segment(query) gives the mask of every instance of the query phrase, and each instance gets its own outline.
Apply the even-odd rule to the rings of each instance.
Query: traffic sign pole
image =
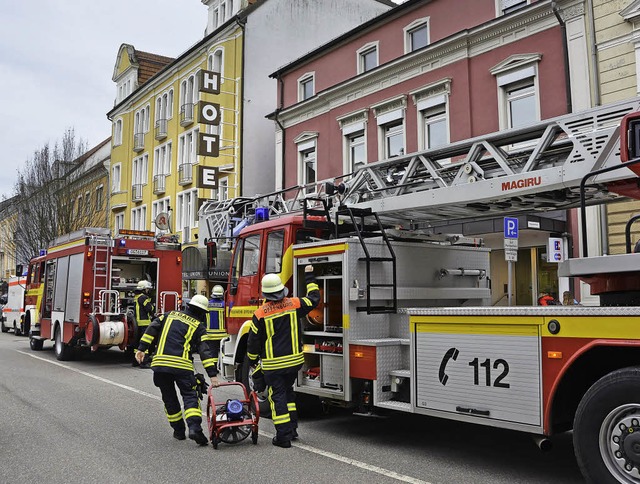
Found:
[[[504,217],[504,241],[505,259],[508,264],[508,282],[507,286],[508,294],[508,306],[512,306],[512,290],[513,268],[513,263],[517,261],[518,239],[518,219],[516,218]]]

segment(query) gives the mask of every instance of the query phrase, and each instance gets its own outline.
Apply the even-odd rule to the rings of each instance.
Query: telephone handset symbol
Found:
[[[445,371],[448,363],[450,359],[456,360],[459,354],[459,350],[454,347],[448,350],[445,354],[441,362],[439,370],[439,380],[444,387],[448,380],[448,376]]]

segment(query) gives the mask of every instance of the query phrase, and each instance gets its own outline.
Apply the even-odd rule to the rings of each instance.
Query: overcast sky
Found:
[[[86,140],[93,147],[110,136],[111,126],[105,115],[113,107],[116,91],[112,76],[118,50],[122,43],[131,44],[139,50],[175,57],[203,38],[207,20],[207,7],[199,0],[111,0],[103,1],[81,0],[34,0],[22,1],[0,0],[0,91],[2,111],[0,118],[0,196],[12,196],[18,168],[47,142],[51,145],[61,139],[67,128],[74,128],[76,137]]]
[[[138,50],[175,57],[203,38],[207,20],[207,7],[199,0],[108,0],[104,1],[82,0],[0,0],[0,91],[2,112],[0,118],[0,198],[12,196],[18,168],[46,143],[53,147],[68,128],[74,128],[76,137],[87,141],[90,149],[111,136],[111,126],[105,114],[113,107],[116,91],[112,76],[118,50],[122,43],[132,44]]]

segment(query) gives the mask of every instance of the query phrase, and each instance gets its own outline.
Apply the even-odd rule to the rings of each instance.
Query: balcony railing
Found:
[[[142,200],[143,184],[133,184],[132,187],[132,201],[137,202]]]
[[[155,175],[153,178],[153,193],[156,194],[160,194],[165,193],[166,189],[166,179],[167,175],[165,174],[158,174],[160,175]]]
[[[193,165],[189,163],[184,163],[179,165],[179,174],[178,181],[179,185],[187,185],[192,183],[193,179]]]
[[[167,119],[160,119],[156,121],[155,128],[155,139],[157,140],[161,140],[166,138],[167,136],[168,127],[168,123]]]
[[[143,133],[135,133],[134,136],[134,145],[133,150],[137,152],[144,150],[145,138],[145,134]]]
[[[180,113],[180,122],[181,126],[186,126],[194,122],[195,104],[190,103],[186,103],[181,106]]]

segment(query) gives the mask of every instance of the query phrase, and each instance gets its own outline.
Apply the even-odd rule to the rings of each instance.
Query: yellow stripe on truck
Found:
[[[344,252],[348,249],[348,244],[343,243],[341,244],[329,245],[325,245],[318,247],[314,247],[301,249],[294,249],[293,253],[294,257],[301,257],[324,254],[328,254]]]

